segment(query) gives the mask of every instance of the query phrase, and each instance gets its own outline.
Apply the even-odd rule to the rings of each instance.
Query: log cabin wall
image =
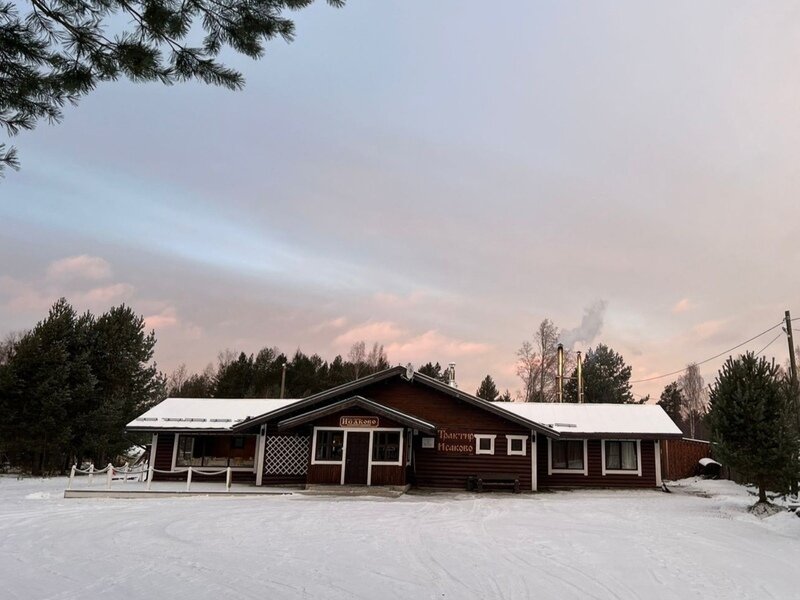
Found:
[[[443,392],[397,377],[370,385],[361,390],[357,394],[386,406],[435,424],[440,429],[495,435],[495,455],[452,455],[421,447],[424,433],[412,437],[413,459],[411,465],[406,466],[406,444],[403,445],[403,466],[372,465],[372,485],[403,485],[408,482],[421,487],[450,488],[465,489],[468,476],[484,472],[513,474],[519,476],[522,489],[531,490],[531,464],[530,431],[512,422]],[[340,483],[341,471],[339,465],[310,465],[312,447],[309,451],[309,470],[308,483]],[[316,426],[338,427],[340,415],[370,415],[361,408],[343,409],[340,414],[328,415],[315,422]],[[506,434],[527,436],[525,456],[507,454]],[[338,401],[356,394],[351,392],[326,400],[315,409]],[[379,417],[381,427],[403,427],[384,417]],[[276,422],[268,423],[268,432],[277,430]],[[407,429],[404,436],[411,432]]]
[[[538,488],[607,487],[656,487],[655,444],[653,440],[641,440],[641,460],[642,474],[602,474],[602,440],[596,439],[587,440],[588,474],[584,475],[582,471],[574,473],[554,473],[548,476],[549,454],[549,447],[546,436],[539,436],[539,442],[537,452]]]

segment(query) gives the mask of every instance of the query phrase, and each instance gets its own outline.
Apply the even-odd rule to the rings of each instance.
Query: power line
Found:
[[[716,359],[737,349],[749,343],[771,331],[785,323],[783,320],[755,336],[738,344],[737,345],[709,358],[699,361],[693,364],[701,365]],[[675,375],[684,372],[686,368],[684,368],[668,373],[638,380],[630,381],[631,384],[651,381]],[[800,318],[792,320],[800,320]]]
[[[758,356],[782,336],[783,332],[780,332],[776,337],[760,350],[756,353],[755,352],[755,356]]]

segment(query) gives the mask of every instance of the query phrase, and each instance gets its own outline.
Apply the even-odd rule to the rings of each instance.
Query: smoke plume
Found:
[[[562,330],[560,340],[566,349],[572,349],[574,345],[581,342],[586,345],[590,344],[600,332],[603,325],[604,316],[607,306],[607,302],[603,300],[598,300],[590,306],[585,309],[580,325],[573,329]]]

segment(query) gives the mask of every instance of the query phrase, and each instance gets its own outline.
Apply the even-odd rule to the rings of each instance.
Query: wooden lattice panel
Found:
[[[308,456],[310,441],[310,436],[304,436],[294,435],[292,436],[271,436],[266,438],[265,461],[265,473],[271,475],[303,475],[307,473],[308,465]]]

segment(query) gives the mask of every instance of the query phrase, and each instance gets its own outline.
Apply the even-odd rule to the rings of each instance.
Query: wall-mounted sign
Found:
[[[359,416],[341,416],[339,422],[340,427],[355,428],[373,428],[379,426],[379,417]]]
[[[431,437],[423,437],[422,440],[421,447],[425,449],[431,449],[435,448],[435,438]]]
[[[475,453],[475,438],[473,432],[445,430],[447,429],[439,429],[438,436],[437,451],[448,454],[463,455],[470,455]]]

